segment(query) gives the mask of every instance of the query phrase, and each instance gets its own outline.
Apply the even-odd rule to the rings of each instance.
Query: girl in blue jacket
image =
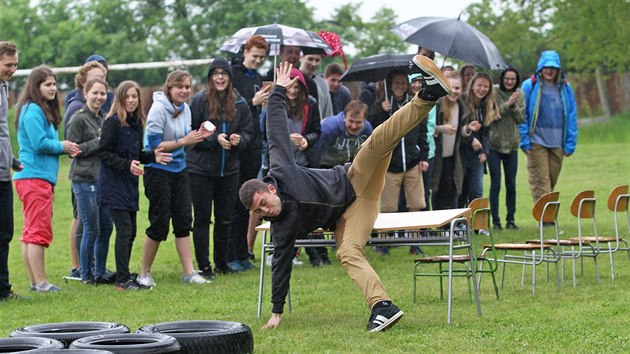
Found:
[[[31,290],[42,292],[59,292],[60,288],[48,282],[45,272],[44,261],[44,251],[52,241],[52,215],[53,189],[57,179],[59,163],[58,156],[65,153],[73,157],[80,152],[78,144],[68,141],[59,141],[57,129],[61,121],[61,117],[56,84],[56,75],[47,66],[39,66],[32,70],[18,103],[16,123],[19,147],[19,158],[24,168],[14,175],[16,191],[23,204],[23,213],[24,225],[21,238],[23,258],[31,284]]]

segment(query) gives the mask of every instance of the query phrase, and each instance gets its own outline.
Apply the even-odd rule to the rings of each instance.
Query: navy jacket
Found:
[[[232,60],[231,64],[233,76],[231,77],[232,83],[239,93],[247,103],[249,105],[252,119],[254,118],[252,139],[250,143],[247,147],[242,146],[239,150],[242,152],[251,148],[256,148],[259,152],[261,148],[261,138],[262,140],[260,125],[258,119],[261,110],[261,106],[254,106],[252,100],[257,91],[259,91],[262,87],[263,77],[257,71],[253,71],[253,76],[248,75],[248,70],[243,64],[243,58],[237,57]]]
[[[131,175],[130,168],[132,160],[137,160],[144,164],[155,161],[153,152],[143,152],[143,128],[138,118],[128,117],[126,126],[121,126],[119,117],[115,114],[105,120],[102,128],[101,137],[98,148],[98,154],[101,160],[97,191],[97,195],[100,207],[130,211],[139,211],[139,205],[138,176]]]

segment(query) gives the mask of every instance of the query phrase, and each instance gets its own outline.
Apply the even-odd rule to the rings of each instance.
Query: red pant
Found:
[[[36,244],[48,247],[53,240],[52,224],[53,185],[46,181],[41,179],[22,179],[14,181],[17,193],[23,205],[23,224],[21,242],[29,244]]]

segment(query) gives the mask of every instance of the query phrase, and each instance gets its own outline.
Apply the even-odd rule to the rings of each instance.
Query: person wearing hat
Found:
[[[107,75],[108,67],[106,58],[98,54],[92,54],[86,59],[85,64],[86,64],[92,61],[95,61],[99,63],[104,66],[105,70],[105,76]],[[111,107],[113,101],[114,95],[112,91],[108,89],[107,94],[107,98],[101,109],[106,113],[108,113]],[[64,101],[64,105],[67,109],[72,100],[80,91],[76,87],[70,91],[66,96]],[[66,120],[64,117],[64,123]]]
[[[240,164],[239,157],[239,148],[246,146],[251,141],[253,134],[253,123],[249,106],[245,100],[234,87],[232,80],[233,75],[230,63],[225,58],[215,58],[210,65],[207,74],[207,87],[193,96],[191,105],[192,129],[199,129],[207,120],[216,127],[215,133],[194,146],[187,155],[186,160],[188,167],[194,216],[193,229],[193,238],[196,258],[200,274],[207,278],[213,278],[215,272],[223,274],[244,270],[239,262],[228,262],[230,220],[238,197]],[[214,208],[213,246],[215,270],[213,271],[209,257],[209,230],[213,204]]]

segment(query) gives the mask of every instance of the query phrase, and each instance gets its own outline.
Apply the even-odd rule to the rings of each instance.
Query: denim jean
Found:
[[[458,207],[463,208],[467,207],[470,202],[475,199],[483,196],[483,188],[484,164],[481,164],[476,161],[470,161],[463,164],[463,178],[462,193],[459,198]]]
[[[510,153],[506,154],[501,153],[496,150],[490,149],[488,164],[491,179],[490,188],[490,207],[492,215],[492,223],[498,225],[502,223],[499,214],[499,197],[501,186],[501,164],[503,167],[505,177],[506,195],[506,205],[507,209],[506,222],[514,222],[514,218],[516,201],[516,177],[518,165],[518,151],[515,150]]]
[[[99,207],[97,203],[97,187],[96,183],[84,182],[72,182],[72,187],[75,194],[83,226],[83,236],[81,242],[81,250],[79,256],[80,260],[81,276],[82,280],[88,280],[96,276],[102,276],[105,272],[110,238],[112,230],[112,223],[107,209]],[[92,259],[94,259],[94,270],[91,266]]]
[[[11,181],[0,181],[0,299],[5,297],[11,292],[11,285],[9,281],[8,257],[9,255],[9,246],[13,236],[14,223],[13,214],[13,190]]]

